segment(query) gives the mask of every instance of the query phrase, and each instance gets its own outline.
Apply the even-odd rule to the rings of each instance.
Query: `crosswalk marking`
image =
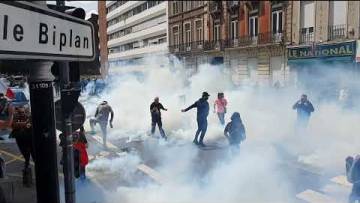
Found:
[[[342,175],[338,176],[337,176],[331,179],[331,181],[340,185],[347,187],[352,187],[352,184],[348,182],[346,176]]]
[[[308,189],[303,192],[300,193],[296,195],[296,197],[309,203],[341,203],[336,200],[324,194]]]
[[[141,164],[137,166],[137,169],[141,171],[146,174],[154,180],[159,184],[162,185],[166,183],[167,182],[169,182],[159,173],[153,169],[144,164]]]
[[[93,135],[92,137],[97,141],[100,143],[103,143],[103,141],[102,137],[101,137],[98,135]],[[108,140],[107,142],[107,146],[112,149],[117,150],[118,148],[110,142]]]

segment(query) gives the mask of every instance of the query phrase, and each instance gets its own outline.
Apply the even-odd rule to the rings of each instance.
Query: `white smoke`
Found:
[[[87,98],[85,104],[88,114],[93,114],[97,103],[106,99],[115,111],[114,129],[109,130],[109,141],[114,141],[127,137],[133,138],[139,136],[145,139],[144,153],[158,160],[152,167],[171,182],[163,185],[152,184],[144,180],[143,187],[129,187],[118,184],[106,197],[107,202],[145,202],[154,203],[169,202],[173,203],[194,202],[292,202],[294,195],[293,187],[295,183],[286,175],[289,168],[283,167],[285,152],[295,157],[300,162],[314,166],[329,174],[342,174],[345,156],[356,154],[360,146],[359,127],[359,114],[351,111],[344,111],[337,103],[319,100],[323,86],[312,87],[318,91],[290,87],[277,90],[272,88],[234,87],[229,76],[223,68],[206,64],[200,67],[197,73],[189,78],[186,67],[175,68],[171,65],[162,67],[158,63],[159,59],[154,57],[145,60],[145,69],[140,73],[129,72],[111,76],[109,86],[100,97]],[[185,113],[179,111],[199,99],[203,91],[209,92],[210,114],[208,118],[209,127],[205,139],[205,144],[215,144],[223,146],[227,144],[223,134],[223,129],[213,111],[213,104],[218,92],[224,92],[229,103],[226,121],[228,122],[232,113],[236,111],[240,112],[247,132],[247,139],[241,146],[240,156],[230,157],[227,150],[202,151],[191,145],[196,128],[196,109]],[[165,145],[157,142],[151,142],[146,135],[150,129],[150,116],[149,107],[155,96],[159,96],[162,104],[170,110],[162,112],[164,130],[169,137],[169,143]],[[135,171],[135,164],[148,161],[136,155],[130,155],[126,158],[122,157],[115,160],[96,160],[89,165],[89,171],[105,170],[112,172],[130,170],[123,175],[130,177]],[[294,129],[296,114],[292,107],[302,93],[306,93],[315,108],[306,135],[295,136]],[[334,69],[328,76],[324,75],[321,80],[330,82],[339,71]]]

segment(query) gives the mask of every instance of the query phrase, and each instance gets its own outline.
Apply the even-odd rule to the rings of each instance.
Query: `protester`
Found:
[[[109,120],[109,114],[111,114],[110,123],[110,128],[113,128],[112,122],[114,117],[114,113],[111,106],[109,105],[107,101],[103,101],[97,108],[96,110],[95,117],[90,119],[90,124],[93,135],[95,132],[94,127],[98,122],[99,124],[102,132],[103,140],[103,144],[106,149],[107,146],[106,140],[107,138],[107,127]]]
[[[8,111],[7,113],[8,108],[7,108],[9,103],[8,100],[3,93],[0,93],[0,119],[2,120],[6,120],[8,116]]]
[[[74,133],[73,136],[74,143],[73,144],[74,149],[78,150],[79,151],[80,163],[80,178],[81,180],[85,180],[86,178],[86,174],[85,172],[86,166],[88,163],[89,162],[88,155],[86,148],[88,147],[88,143],[85,135],[85,131],[83,125],[80,129],[80,131]]]
[[[358,202],[360,201],[360,157],[359,155],[354,158],[350,156],[346,158],[346,172],[347,180],[351,183],[353,184],[352,189],[352,191],[349,197],[349,203],[353,203]]]
[[[229,122],[226,126],[224,130],[224,134],[225,136],[228,140],[232,151],[238,151],[240,148],[240,143],[246,139],[245,128],[242,122],[242,120],[239,113],[235,111],[231,117],[231,122]]]
[[[297,128],[301,129],[305,129],[307,127],[310,116],[313,111],[314,113],[314,108],[311,102],[307,99],[307,95],[303,94],[301,97],[301,99],[294,104],[293,107],[294,110],[297,110]]]
[[[193,141],[193,143],[200,146],[205,147],[205,145],[203,142],[203,140],[207,130],[207,125],[208,125],[207,121],[207,117],[209,113],[209,105],[208,101],[207,101],[210,95],[206,92],[203,92],[202,94],[202,98],[201,98],[192,105],[187,108],[182,110],[182,112],[185,112],[193,108],[197,108],[197,122],[198,128],[196,132],[195,137]],[[200,133],[200,138],[198,141],[198,137]]]
[[[18,146],[19,149],[25,160],[25,163],[23,171],[23,184],[29,188],[32,184],[32,174],[30,166],[29,168],[30,162],[30,156],[34,159],[34,149],[32,139],[33,134],[32,133],[32,128],[30,110],[29,108],[21,107],[16,107],[14,112],[14,116],[12,126],[12,130],[10,134],[10,137],[14,137]]]
[[[166,140],[167,138],[164,131],[162,127],[161,110],[167,111],[167,109],[163,107],[163,106],[159,101],[159,97],[155,97],[154,102],[150,105],[150,109],[152,121],[151,128],[151,134],[154,134],[156,125],[158,125],[159,130],[162,137],[163,138]]]
[[[225,125],[225,117],[226,111],[227,101],[224,97],[224,93],[218,93],[218,98],[214,103],[214,112],[216,112],[218,116],[219,120],[221,124],[221,125]]]

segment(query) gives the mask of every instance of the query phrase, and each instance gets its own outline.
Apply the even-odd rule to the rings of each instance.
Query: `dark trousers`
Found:
[[[84,179],[82,180],[86,179],[86,167],[84,166],[80,166],[80,179]]]
[[[162,123],[161,118],[159,119],[152,119],[151,130],[151,134],[154,134],[155,132],[155,128],[157,124],[159,129],[159,130],[162,137],[166,139],[167,138],[164,131],[162,127]]]
[[[349,203],[356,203],[356,201],[359,201],[360,203],[360,186],[359,182],[358,184],[354,183],[356,184],[353,184],[352,191],[349,197]]]
[[[25,160],[25,168],[28,168],[30,163],[30,156],[34,159],[34,150],[32,142],[32,134],[31,129],[29,130],[13,130],[13,132],[12,133],[15,138],[19,149]]]
[[[225,125],[225,113],[217,113],[219,120],[220,121],[221,125]]]
[[[201,143],[203,143],[203,140],[207,130],[207,125],[208,125],[206,117],[205,119],[197,119],[198,128],[195,135],[194,142]],[[200,136],[200,140],[198,140],[199,134]]]

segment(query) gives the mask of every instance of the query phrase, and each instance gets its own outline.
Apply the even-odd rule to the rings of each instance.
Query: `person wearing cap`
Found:
[[[157,124],[159,129],[159,130],[162,137],[163,138],[166,140],[167,138],[164,131],[162,127],[161,112],[161,110],[167,111],[167,109],[163,107],[163,106],[159,101],[159,97],[155,97],[154,102],[150,105],[150,109],[152,121],[151,128],[151,134],[154,134],[155,132],[155,128]]]
[[[203,92],[202,94],[202,98],[201,98],[193,104],[187,108],[180,111],[185,112],[193,108],[197,108],[197,120],[198,128],[196,132],[195,137],[193,141],[194,144],[204,147],[205,145],[203,142],[204,137],[207,130],[207,125],[208,125],[207,121],[207,117],[209,113],[209,105],[208,101],[207,101],[210,95],[206,92]],[[198,140],[199,135],[200,135],[200,139]]]
[[[107,125],[109,121],[109,114],[111,115],[110,120],[110,128],[113,128],[112,122],[114,117],[114,113],[111,106],[109,105],[107,101],[103,101],[97,108],[96,110],[95,117],[90,119],[90,124],[92,132],[93,135],[95,132],[94,127],[98,122],[100,125],[100,127],[102,132],[103,140],[103,144],[105,148],[107,146],[106,142],[107,134]]]

